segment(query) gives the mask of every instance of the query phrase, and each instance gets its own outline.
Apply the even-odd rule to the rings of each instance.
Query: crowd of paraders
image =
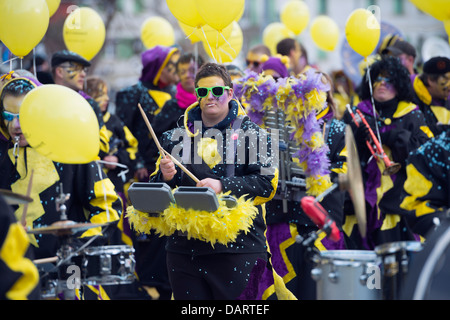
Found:
[[[58,256],[61,252],[61,239],[53,234],[29,232],[62,221],[62,211],[57,202],[62,193],[70,195],[64,202],[64,211],[69,221],[104,225],[76,233],[70,243],[71,248],[120,246],[134,248],[135,281],[124,285],[94,286],[85,284],[75,289],[74,299],[200,300],[273,299],[316,299],[316,285],[309,272],[314,265],[307,252],[331,250],[372,250],[381,244],[398,241],[417,241],[425,243],[449,208],[450,165],[450,59],[437,55],[426,61],[417,61],[415,47],[399,37],[391,37],[384,40],[375,58],[361,68],[361,81],[356,84],[341,70],[327,73],[308,61],[307,51],[296,38],[280,40],[274,54],[265,45],[255,45],[246,54],[246,66],[208,62],[197,53],[184,51],[177,47],[156,46],[142,53],[142,71],[135,83],[112,94],[107,79],[91,73],[91,63],[76,53],[65,50],[54,53],[49,61],[39,57],[29,69],[12,70],[1,77],[0,104],[0,189],[32,198],[32,203],[11,204],[0,196],[0,299],[40,299],[42,294],[46,264],[38,265],[34,261]],[[244,81],[264,78],[280,85],[296,80],[318,79],[316,86],[324,94],[323,107],[312,114],[326,148],[325,161],[331,182],[348,173],[351,163],[345,130],[351,128],[359,161],[363,190],[358,196],[364,200],[365,227],[361,233],[356,206],[348,192],[335,187],[318,201],[335,223],[340,235],[337,241],[323,234],[313,244],[314,250],[295,240],[300,236],[304,238],[320,228],[302,211],[301,198],[308,195],[300,187],[297,196],[286,197],[281,186],[289,182],[270,150],[273,146],[268,139],[268,156],[254,143],[266,138],[270,125],[253,117],[258,91],[254,91],[254,98],[237,94]],[[99,160],[88,163],[59,163],[35,150],[28,142],[21,126],[20,111],[22,103],[29,93],[49,84],[64,86],[80,94],[94,110],[99,126]],[[170,213],[185,229],[170,229],[167,216],[139,212],[139,216],[149,214],[142,224],[135,219],[139,211],[130,200],[128,189],[135,183],[165,183],[173,191],[181,187],[209,188],[216,196],[228,195],[235,200],[237,210],[227,209],[229,219],[220,221],[210,230],[205,227],[217,215],[188,209]],[[252,138],[227,141],[229,129]],[[262,111],[278,110],[275,100]],[[386,170],[394,164],[397,170],[386,174]],[[192,194],[192,203],[203,201]],[[380,151],[390,160],[383,162]],[[148,203],[159,200],[148,197]]]

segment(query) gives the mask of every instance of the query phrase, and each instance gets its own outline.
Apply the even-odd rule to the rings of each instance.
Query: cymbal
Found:
[[[28,233],[33,234],[52,234],[57,236],[70,235],[74,234],[81,231],[85,231],[92,228],[101,227],[108,225],[108,223],[101,224],[83,223],[78,223],[73,221],[67,220],[59,221],[52,224],[52,225],[34,229],[27,230]]]
[[[347,124],[345,135],[345,140],[348,154],[347,159],[347,164],[348,170],[346,175],[339,175],[339,184],[341,185],[341,189],[346,189],[349,193],[354,206],[355,214],[358,223],[358,227],[362,237],[366,236],[367,225],[366,212],[364,189],[360,164],[358,153],[357,151],[353,133],[351,127]]]
[[[8,205],[17,205],[29,203],[33,201],[33,199],[24,195],[18,194],[6,189],[0,189],[0,193],[4,198]]]

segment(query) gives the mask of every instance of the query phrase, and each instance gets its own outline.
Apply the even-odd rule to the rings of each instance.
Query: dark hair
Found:
[[[294,49],[296,49],[296,40],[292,38],[286,38],[277,43],[276,49],[278,54],[280,54],[284,56],[290,56],[290,51]]]
[[[198,87],[198,83],[200,79],[210,77],[216,76],[222,78],[224,82],[225,86],[229,86],[230,88],[234,87],[230,76],[225,66],[214,63],[208,62],[201,67],[198,72],[195,79],[195,87]]]
[[[3,130],[7,131],[7,130],[3,116],[3,111],[5,110],[3,102],[5,96],[10,95],[14,97],[18,97],[26,94],[35,88],[36,86],[32,81],[25,78],[15,78],[6,83],[1,91],[0,100],[0,116],[1,120],[0,122],[0,126]]]
[[[180,64],[186,64],[191,62],[192,61],[196,61],[197,63],[198,68],[200,68],[204,63],[204,59],[199,55],[195,56],[194,54],[190,53],[185,53],[181,55],[176,64],[176,69],[178,73],[178,68]]]
[[[439,78],[440,77],[444,75],[440,74],[431,74],[423,73],[419,75],[419,78],[423,83],[426,87],[429,87],[429,81],[436,82]]]
[[[377,77],[381,74],[388,76],[391,80],[393,85],[397,92],[397,98],[401,101],[413,101],[414,97],[414,93],[408,70],[403,66],[399,58],[390,56],[383,56],[381,60],[374,62],[370,67],[370,74],[372,85]],[[367,69],[362,79],[360,95],[361,100],[366,100],[371,98],[369,83],[367,77]]]

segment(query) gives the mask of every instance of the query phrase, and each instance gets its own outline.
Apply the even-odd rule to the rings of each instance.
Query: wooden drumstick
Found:
[[[34,169],[31,170],[30,178],[27,189],[27,194],[25,195],[29,198],[31,194],[32,186],[33,181]],[[23,214],[22,212],[21,222],[22,226],[26,227],[26,216],[28,207],[28,203],[26,203],[25,205],[24,203]]]
[[[41,259],[33,260],[33,263],[36,265],[42,264],[49,263],[57,262],[59,258],[56,255],[55,257],[45,258]]]
[[[140,103],[138,103],[138,106],[140,110],[142,116],[146,124],[157,147],[160,153],[163,158],[165,157],[164,149],[162,148],[156,135]]]
[[[200,180],[194,175],[182,164],[166,151],[162,148],[156,135],[140,103],[138,103],[138,106],[140,110],[142,116],[151,134],[153,139],[156,144],[159,151],[162,157],[168,156],[172,161],[192,179],[193,179],[197,184]]]
[[[168,151],[163,150],[164,153],[178,166],[192,179],[193,179],[197,184],[200,180],[196,177],[182,164],[174,157],[167,152]]]

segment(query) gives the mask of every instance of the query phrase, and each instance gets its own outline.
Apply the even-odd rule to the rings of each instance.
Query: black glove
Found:
[[[366,145],[366,141],[371,141],[371,136],[368,128],[361,122],[355,131],[355,141],[358,146],[365,145]]]

